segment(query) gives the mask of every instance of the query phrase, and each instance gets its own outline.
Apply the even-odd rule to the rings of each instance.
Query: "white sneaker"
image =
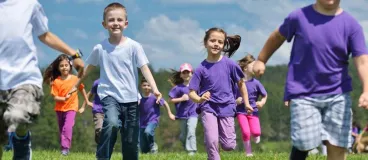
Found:
[[[246,154],[246,157],[253,157],[253,154],[249,153],[251,154]]]
[[[256,136],[258,137],[254,137],[254,140],[256,144],[260,143],[260,136]]]

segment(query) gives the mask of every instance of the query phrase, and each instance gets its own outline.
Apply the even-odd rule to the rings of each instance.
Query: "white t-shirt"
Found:
[[[149,63],[149,62],[141,45],[137,42],[127,37],[125,41],[121,44],[117,45],[113,45],[106,39],[99,44],[94,47],[92,52],[86,61],[87,64],[95,66],[100,66],[100,82],[98,86],[97,92],[101,100],[107,96],[111,96],[116,99],[120,103],[137,102],[141,97],[138,90],[138,69],[145,65]]]
[[[48,31],[48,20],[44,12],[42,7],[37,0],[0,0],[0,90],[6,90],[11,89],[23,84],[33,84],[42,88],[42,76],[38,65],[38,61],[36,53],[36,47],[33,40],[33,34],[38,36],[43,34]]]

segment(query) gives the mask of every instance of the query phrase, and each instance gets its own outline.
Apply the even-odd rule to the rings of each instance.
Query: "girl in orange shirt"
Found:
[[[45,72],[44,78],[44,82],[51,85],[51,94],[56,102],[55,106],[55,110],[57,115],[59,128],[61,148],[62,149],[61,153],[65,156],[69,154],[69,150],[71,146],[72,134],[75,118],[76,113],[78,109],[78,94],[75,92],[76,90],[71,91],[78,80],[78,77],[72,74],[72,64],[67,55],[61,55],[49,65]],[[85,89],[82,83],[77,90],[82,91],[85,101],[88,102],[88,100]]]

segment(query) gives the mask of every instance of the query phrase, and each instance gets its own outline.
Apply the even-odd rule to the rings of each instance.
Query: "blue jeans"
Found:
[[[157,126],[157,123],[155,122],[151,123],[151,122],[147,124],[146,128],[141,128],[140,131],[140,148],[142,153],[148,153],[152,151],[153,152],[155,152],[154,147],[153,149],[155,141],[154,140],[155,130]]]
[[[139,127],[139,115],[138,102],[124,103],[120,103],[116,101],[113,97],[109,96],[102,99],[101,103],[103,106],[104,117],[103,124],[100,136],[100,142],[97,147],[96,156],[98,160],[106,160],[110,159],[112,154],[113,150],[117,137],[117,133],[120,129],[121,138],[122,142],[122,152],[124,160],[138,160],[138,149]]]

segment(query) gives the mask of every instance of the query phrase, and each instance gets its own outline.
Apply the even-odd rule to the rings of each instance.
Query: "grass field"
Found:
[[[94,153],[72,153],[68,156],[61,156],[59,151],[33,151],[33,160],[91,160],[95,159]],[[221,155],[222,159],[227,160],[242,160],[246,159],[253,160],[288,160],[288,153],[255,153],[253,157],[245,158],[244,153],[236,152],[222,152]],[[206,153],[199,153],[194,156],[188,156],[183,152],[179,153],[161,153],[154,155],[140,155],[140,160],[206,160],[207,156]],[[350,160],[368,160],[368,155],[349,155],[347,159]],[[324,160],[327,158],[323,156],[317,156],[313,155],[308,158],[308,160]],[[12,152],[5,152],[4,155],[3,160],[11,160]],[[113,160],[121,160],[121,153],[114,153],[112,159]]]

